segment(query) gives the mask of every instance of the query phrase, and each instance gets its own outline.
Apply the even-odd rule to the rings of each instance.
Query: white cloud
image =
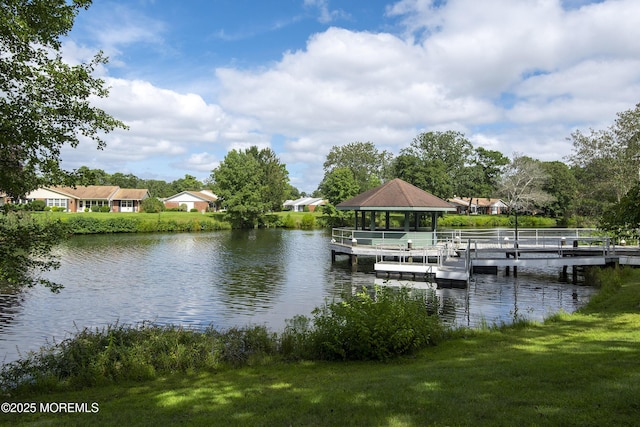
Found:
[[[184,94],[156,87],[147,82],[135,80],[109,79],[110,97],[103,99],[95,99],[93,104],[130,126],[128,130],[117,130],[105,136],[106,148],[102,151],[96,151],[95,144],[84,140],[76,150],[65,150],[64,158],[69,168],[76,168],[83,165],[108,170],[119,170],[134,162],[143,162],[163,158],[168,159],[165,167],[210,171],[219,160],[212,154],[201,152],[203,148],[220,152],[224,155],[228,149],[246,141],[264,141],[266,137],[256,134],[254,121],[226,115],[218,105],[206,103],[199,95],[190,93]],[[164,170],[165,175],[182,176],[183,172]]]
[[[193,153],[186,161],[186,163],[182,166],[186,169],[195,170],[201,172],[210,172],[219,165],[220,161],[216,156],[207,152]]]
[[[122,64],[120,56],[121,50],[127,46],[137,44],[143,44],[154,46],[158,52],[169,50],[164,41],[163,36],[167,26],[162,22],[149,17],[121,4],[98,4],[93,7],[115,8],[115,11],[111,10],[107,13],[101,13],[90,16],[96,17],[85,24],[83,29],[92,35],[97,45],[101,47],[112,60],[113,64]]]
[[[349,18],[349,15],[341,9],[337,9],[331,10],[329,6],[329,0],[304,0],[304,5],[308,7],[313,7],[318,9],[319,14],[318,21],[322,23],[327,24],[337,19],[342,18]]]
[[[331,147],[355,141],[372,141],[380,148],[396,152],[407,146],[421,130],[460,130],[475,144],[510,155],[515,151],[546,160],[560,160],[572,150],[566,139],[576,127],[601,127],[611,123],[616,113],[633,107],[640,99],[640,2],[633,0],[611,0],[600,2],[545,0],[447,0],[402,0],[387,7],[387,16],[402,20],[402,34],[356,31],[334,27],[310,37],[304,49],[284,53],[281,60],[256,69],[218,68],[208,90],[218,98],[215,103],[206,102],[196,84],[182,83],[194,93],[179,93],[136,80],[111,80],[111,96],[98,105],[130,125],[132,130],[109,135],[109,145],[102,158],[119,162],[162,155],[171,156],[173,165],[184,165],[203,172],[222,159],[229,148],[245,149],[251,146],[273,147],[292,172],[292,182],[298,183],[304,191],[313,191],[322,176],[322,164]],[[128,28],[134,21],[127,17],[119,28],[111,22],[102,38],[115,49],[132,41],[162,45],[163,25],[143,19],[139,32],[127,30],[119,36],[109,29]],[[326,0],[305,0],[306,6],[317,8],[325,21],[337,18]],[[71,46],[69,56],[83,56],[82,47]]]
[[[218,69],[217,73],[221,86],[220,104],[226,111],[252,117],[262,125],[262,131],[286,135],[284,159],[319,165],[331,146],[356,141],[370,141],[396,150],[407,145],[419,131],[456,129],[465,132],[471,140],[485,143],[509,156],[514,150],[561,160],[572,149],[565,141],[575,126],[610,123],[616,112],[631,108],[638,100],[640,91],[640,24],[640,2],[622,0],[568,7],[558,1],[452,0],[439,4],[425,0],[403,0],[386,9],[390,16],[406,17],[404,24],[412,37],[401,37],[387,33],[356,32],[338,28],[331,28],[310,38],[304,50],[286,53],[280,62],[259,70]],[[512,102],[504,103],[505,94]]]

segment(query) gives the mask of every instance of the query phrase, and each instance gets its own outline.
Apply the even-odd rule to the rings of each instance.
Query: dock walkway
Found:
[[[474,272],[497,272],[497,268],[513,269],[515,275],[519,267],[562,267],[565,274],[568,267],[572,267],[575,276],[576,268],[588,266],[602,266],[614,264],[640,266],[640,247],[614,246],[608,237],[587,235],[581,230],[537,229],[539,230],[527,230],[515,240],[515,234],[511,239],[507,236],[472,236],[467,232],[452,231],[444,239],[438,236],[437,243],[418,247],[410,240],[401,243],[397,238],[393,238],[393,244],[387,244],[383,241],[374,245],[363,245],[343,239],[339,242],[333,239],[330,245],[333,261],[337,254],[349,255],[355,267],[358,256],[375,257],[374,271],[378,274],[383,274],[388,277],[394,274],[401,275],[423,276],[430,279],[459,282],[468,282]]]

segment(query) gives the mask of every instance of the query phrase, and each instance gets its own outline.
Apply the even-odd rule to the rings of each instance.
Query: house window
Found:
[[[120,203],[121,208],[133,208],[133,200],[121,200]]]
[[[46,205],[49,207],[61,207],[65,209],[67,208],[67,199],[46,199]]]
[[[95,206],[100,207],[105,206],[109,206],[109,202],[105,200],[83,200],[85,201],[80,201],[79,204],[80,209],[84,210],[85,208],[90,210]]]

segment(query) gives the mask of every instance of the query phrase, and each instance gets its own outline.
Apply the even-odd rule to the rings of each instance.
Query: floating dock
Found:
[[[517,276],[518,268],[555,267],[562,268],[563,274],[567,274],[567,270],[570,266],[575,280],[577,268],[590,266],[623,265],[640,266],[640,247],[613,246],[608,237],[589,237],[577,236],[570,238],[562,236],[548,236],[543,234],[548,230],[536,230],[535,239],[522,238],[516,241],[503,238],[497,239],[449,239],[436,244],[415,248],[411,241],[390,245],[383,242],[375,245],[360,245],[355,242],[332,240],[330,246],[334,262],[337,254],[349,256],[355,268],[359,256],[375,257],[374,269],[376,274],[389,278],[394,276],[418,278],[423,277],[428,280],[468,283],[473,273],[497,273],[501,267]]]

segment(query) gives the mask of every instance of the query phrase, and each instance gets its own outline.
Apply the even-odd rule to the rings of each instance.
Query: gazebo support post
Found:
[[[370,227],[371,231],[375,231],[376,227],[376,212],[374,211],[373,210],[370,214]]]
[[[387,211],[385,213],[385,229],[388,230],[390,229],[390,213],[391,212]]]
[[[410,231],[410,214],[409,212],[405,212],[404,225],[404,231],[406,232]]]

